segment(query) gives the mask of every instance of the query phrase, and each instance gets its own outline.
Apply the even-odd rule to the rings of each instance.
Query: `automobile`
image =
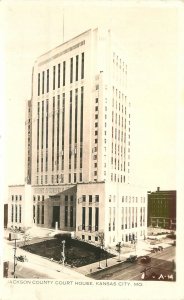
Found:
[[[127,262],[131,262],[132,263],[136,261],[137,261],[137,255],[130,255],[126,260]]]
[[[143,263],[147,263],[151,262],[151,256],[150,258],[147,254],[146,256],[142,256],[140,259],[140,262]]]
[[[158,252],[159,251],[158,247],[153,247],[151,251],[153,253]]]
[[[17,261],[23,262],[27,262],[28,260],[26,256],[21,255],[17,257]]]
[[[158,250],[161,251],[163,251],[164,250],[163,246],[158,246]]]

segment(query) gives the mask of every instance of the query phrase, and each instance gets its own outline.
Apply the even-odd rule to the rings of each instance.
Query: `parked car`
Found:
[[[21,255],[17,257],[17,261],[23,262],[27,262],[28,260],[26,256]]]
[[[151,262],[151,256],[150,258],[147,254],[146,256],[142,256],[140,259],[141,263],[147,263]]]
[[[126,261],[128,262],[132,262],[132,263],[136,261],[137,261],[137,255],[130,255],[127,259]]]
[[[151,251],[153,253],[155,253],[159,251],[158,247],[153,247]]]
[[[164,250],[163,246],[158,246],[158,250],[161,251],[163,251]]]

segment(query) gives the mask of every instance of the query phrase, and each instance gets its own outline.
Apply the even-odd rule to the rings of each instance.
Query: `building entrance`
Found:
[[[60,226],[60,206],[53,206],[53,212],[52,223],[52,227],[56,228],[55,227],[56,222],[58,222],[58,229]]]

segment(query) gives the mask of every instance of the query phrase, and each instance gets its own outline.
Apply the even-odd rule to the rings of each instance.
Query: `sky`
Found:
[[[131,102],[131,125],[131,180],[132,184],[144,187],[148,190],[156,190],[158,185],[162,189],[176,189],[177,117],[178,104],[177,97],[178,81],[177,83],[179,37],[178,14],[177,6],[164,4],[156,1],[149,5],[139,1],[134,2],[97,1],[99,2],[77,1],[31,1],[5,1],[3,8],[3,16],[4,50],[3,55],[4,69],[3,133],[4,159],[3,157],[4,169],[3,183],[6,191],[8,185],[24,183],[24,155],[25,149],[24,145],[25,107],[25,101],[31,98],[31,81],[32,69],[34,62],[38,56],[59,45],[63,42],[63,14],[64,16],[64,42],[89,29],[104,26],[110,28],[124,50],[128,64],[128,96]]]

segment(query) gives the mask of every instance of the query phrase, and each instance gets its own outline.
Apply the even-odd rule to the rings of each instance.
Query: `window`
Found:
[[[52,123],[52,172],[54,169],[54,145],[55,137],[54,139],[55,133],[55,97],[53,97],[53,108]]]
[[[99,202],[99,195],[95,195],[95,202]]]
[[[65,225],[67,228],[68,224],[68,206],[65,206]]]
[[[86,202],[86,196],[84,195],[82,195],[82,202]]]
[[[66,63],[64,60],[63,65],[63,86],[65,86],[65,82],[66,68]]]
[[[56,68],[57,67],[53,66],[53,90],[55,90],[55,72]]]
[[[42,75],[42,94],[44,94],[44,80],[45,72],[43,70]]]
[[[42,211],[41,220],[41,224],[44,224],[44,205],[42,205]]]
[[[38,96],[40,96],[40,73],[38,73]]]
[[[78,128],[77,123],[78,119],[77,121],[78,115],[78,89],[75,89],[75,143],[77,143],[77,126]]]
[[[70,227],[73,227],[73,206],[71,206],[70,209]]]
[[[92,195],[89,195],[89,203],[92,203]]]
[[[91,236],[88,236],[88,240],[91,240]]]
[[[43,144],[44,138],[43,140],[44,134],[44,101],[42,101],[42,117],[41,132],[41,147],[43,150]],[[42,170],[43,172],[43,169]]]
[[[49,91],[49,69],[47,69],[47,94]]]
[[[11,222],[15,221],[14,220],[14,205],[12,203],[11,212]]]
[[[35,205],[33,205],[33,222],[35,223],[36,212]]]
[[[88,222],[89,227],[89,231],[93,230],[92,229],[92,207],[89,207],[89,213],[88,220],[89,224]]]
[[[22,196],[20,194],[19,198],[20,202],[22,200]]]
[[[65,195],[65,203],[69,202],[68,201],[68,195]]]
[[[76,183],[77,179],[77,177],[75,176],[77,176],[75,172],[74,174],[74,183]]]
[[[59,141],[60,141],[59,137],[60,121],[60,95],[58,95],[57,104],[57,158],[56,163],[57,161],[57,170],[59,170]]]
[[[76,81],[78,81],[78,68],[79,56],[77,54],[76,59]]]
[[[40,205],[37,205],[37,224],[39,224],[40,220]]]
[[[38,101],[37,106],[37,150],[39,150],[39,126],[40,122],[39,124],[40,118],[40,104]],[[38,153],[37,154],[38,156]]]
[[[70,108],[69,115],[70,113],[69,118],[69,144],[71,144],[72,140],[72,91],[70,91]],[[71,157],[70,158],[71,160]]]
[[[84,79],[84,53],[82,53],[81,67],[81,79]]]
[[[48,121],[49,107],[49,103],[47,98],[46,103],[46,148],[48,148]],[[48,159],[47,161],[48,157],[46,153],[47,160],[46,158],[46,165],[47,167]]]
[[[86,229],[85,228],[85,216],[86,208],[84,207],[82,207],[82,230]]]
[[[71,58],[70,61],[70,83],[74,82],[73,81],[73,58]]]
[[[81,114],[80,121],[81,119],[80,130],[80,141],[82,144],[83,140],[83,105],[84,91],[84,87],[81,87]]]
[[[58,64],[58,88],[60,88],[60,64]]]
[[[80,172],[79,177],[80,182],[82,182],[82,172],[81,174]]]
[[[97,206],[95,209],[95,231],[98,231],[99,225],[99,209]]]
[[[98,241],[98,237],[96,235],[95,237],[95,241]]]

